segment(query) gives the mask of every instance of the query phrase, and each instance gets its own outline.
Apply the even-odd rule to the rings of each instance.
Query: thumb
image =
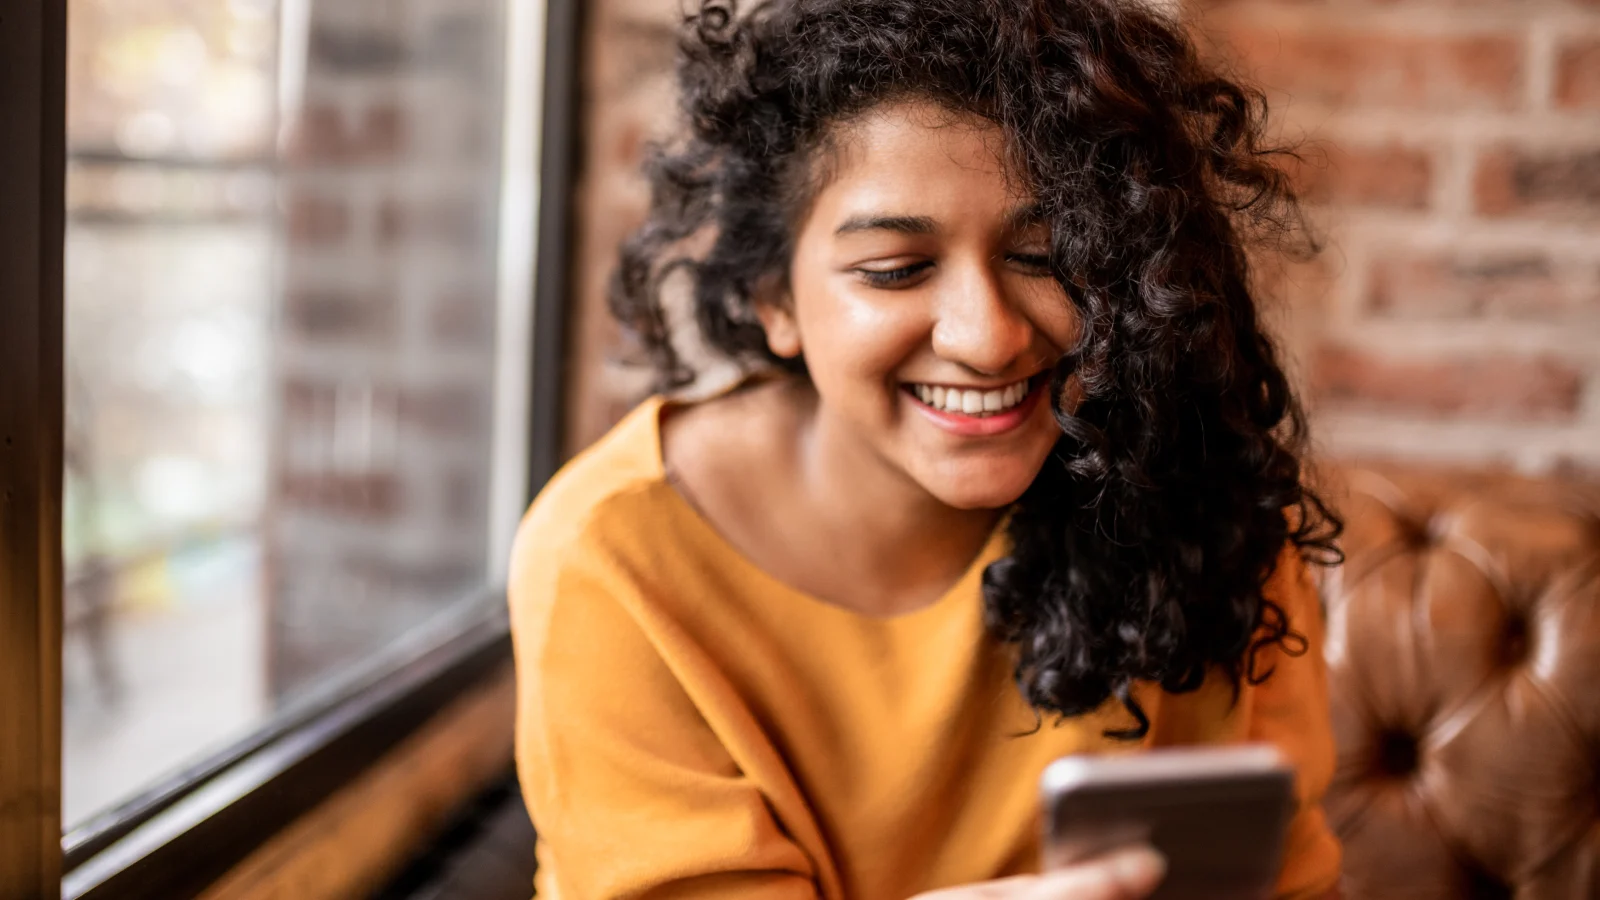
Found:
[[[1146,897],[1158,886],[1165,874],[1167,866],[1165,858],[1151,848],[1140,846],[1119,851],[1042,876],[1037,884],[1037,893],[1030,895],[1042,900],[1134,900]]]

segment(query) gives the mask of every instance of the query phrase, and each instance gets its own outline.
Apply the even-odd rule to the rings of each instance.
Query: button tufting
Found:
[[[1510,667],[1521,665],[1528,659],[1530,647],[1530,637],[1528,621],[1522,616],[1513,614],[1505,622],[1502,629],[1501,652],[1501,664]]]
[[[1398,731],[1386,731],[1378,734],[1376,750],[1376,760],[1379,772],[1384,775],[1392,777],[1405,777],[1411,775],[1417,769],[1419,758],[1419,749],[1417,739],[1409,734]]]
[[[1498,878],[1480,869],[1468,869],[1466,880],[1465,895],[1466,900],[1508,900],[1514,896],[1513,890]]]
[[[1341,766],[1326,803],[1345,848],[1345,875],[1369,897],[1600,899],[1599,779],[1595,775],[1594,737],[1600,728],[1600,590],[1595,568],[1600,548],[1600,489],[1495,476],[1448,478],[1395,471],[1351,474],[1351,487],[1365,499],[1350,506],[1350,562],[1327,589],[1329,672]]]
[[[1396,526],[1402,540],[1411,550],[1423,550],[1440,544],[1449,525],[1448,516],[1440,511],[1430,511],[1417,516],[1396,517]]]

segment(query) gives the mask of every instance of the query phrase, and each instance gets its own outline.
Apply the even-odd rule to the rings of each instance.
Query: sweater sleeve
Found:
[[[1295,656],[1279,645],[1263,651],[1258,662],[1258,672],[1272,667],[1272,675],[1251,690],[1250,739],[1276,744],[1289,758],[1296,770],[1297,811],[1290,824],[1285,851],[1285,862],[1276,891],[1279,897],[1321,897],[1334,888],[1340,879],[1341,847],[1326,821],[1321,802],[1334,772],[1335,749],[1330,716],[1326,665],[1323,657],[1324,617],[1320,601],[1304,562],[1293,549],[1286,551],[1265,593],[1286,613],[1291,631],[1305,637],[1305,653]],[[1291,639],[1291,651],[1299,644]]]
[[[812,861],[781,829],[760,791],[738,768],[674,673],[672,642],[648,635],[638,620],[636,601],[647,591],[592,533],[550,542],[542,529],[525,522],[513,557],[510,596],[518,691],[516,761],[528,809],[539,836],[540,894],[566,900],[617,898],[754,898],[758,900],[816,900]]]

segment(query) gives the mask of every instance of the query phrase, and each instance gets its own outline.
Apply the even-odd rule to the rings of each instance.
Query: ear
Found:
[[[767,344],[773,354],[783,359],[793,359],[800,356],[803,348],[798,324],[794,315],[792,300],[775,289],[763,290],[753,306],[766,334]]]

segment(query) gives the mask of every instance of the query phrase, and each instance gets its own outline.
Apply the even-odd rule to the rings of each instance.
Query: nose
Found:
[[[1012,373],[1031,347],[1035,336],[1033,326],[1008,296],[996,272],[986,265],[967,266],[966,277],[946,279],[936,301],[932,337],[934,354],[979,374],[997,376]]]

